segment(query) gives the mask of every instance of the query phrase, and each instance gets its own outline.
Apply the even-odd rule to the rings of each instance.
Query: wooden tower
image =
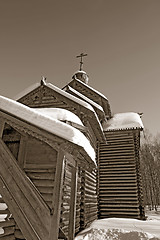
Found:
[[[143,200],[140,164],[139,154],[140,142],[140,133],[143,129],[143,124],[138,113],[125,113],[112,115],[110,105],[108,100],[105,96],[86,84],[86,77],[88,82],[88,75],[83,71],[79,71],[73,76],[73,80],[63,89],[71,94],[91,104],[96,112],[103,127],[103,131],[105,135],[106,141],[98,141],[97,146],[97,156],[98,174],[97,181],[98,203],[98,214],[99,218],[112,217],[124,217],[140,219],[145,219]],[[103,117],[102,119],[99,113],[100,108],[103,110]]]

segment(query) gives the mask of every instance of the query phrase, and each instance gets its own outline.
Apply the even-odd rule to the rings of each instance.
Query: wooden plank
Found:
[[[73,240],[75,235],[75,227],[76,211],[76,203],[77,189],[77,185],[78,171],[78,167],[76,166],[77,167],[72,167],[72,174],[71,187],[71,191],[70,206],[69,223],[69,227],[68,238],[69,240]]]
[[[22,211],[17,204],[15,199],[14,199],[9,191],[7,186],[5,184],[1,177],[0,178],[0,188],[3,195],[5,199],[9,202],[9,206],[11,211],[15,216],[16,220],[17,221],[19,217],[20,223],[20,227],[22,224],[22,229],[24,224],[25,228],[23,230],[24,235],[25,235],[27,240],[40,240],[40,238],[33,232],[32,227],[28,222],[26,218],[22,212]]]
[[[36,172],[28,172],[27,175],[30,179],[39,180],[54,180],[55,177],[54,174],[55,176],[54,172],[49,172],[51,173],[45,172],[40,172],[42,173]]]
[[[13,233],[12,235],[4,236],[3,235],[1,236],[0,237],[1,240],[15,240],[15,237]]]
[[[2,139],[4,127],[5,126],[5,122],[3,118],[0,118],[0,136]]]
[[[59,231],[60,215],[62,198],[63,176],[64,178],[64,161],[65,159],[64,152],[61,151],[63,150],[59,150],[58,154],[56,171],[55,180],[55,185],[53,195],[52,204],[52,208],[53,214],[51,215],[51,219],[49,235],[49,240],[57,240],[58,238]]]
[[[29,137],[21,135],[20,143],[18,157],[19,166],[23,169],[24,167],[25,159],[26,155],[26,151],[28,138]]]
[[[7,220],[0,222],[0,227],[4,227],[15,226],[15,222],[14,219],[10,219],[12,220]]]

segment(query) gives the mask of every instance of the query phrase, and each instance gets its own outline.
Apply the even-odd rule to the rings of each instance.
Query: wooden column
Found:
[[[52,208],[52,212],[50,229],[49,236],[49,240],[57,240],[58,238],[59,230],[60,216],[62,197],[63,182],[64,170],[64,158],[65,160],[64,154],[61,149],[60,149],[58,153],[57,165],[56,170],[55,181],[55,185],[53,195]]]
[[[80,223],[80,228],[81,230],[85,229],[85,215],[84,217],[85,213],[85,170],[81,170],[81,209],[80,220],[81,218]]]
[[[78,170],[77,164],[75,167],[73,165],[72,170],[72,175],[71,192],[70,206],[69,223],[69,229],[68,238],[69,240],[73,240],[75,235],[75,229],[76,213],[76,203],[77,187]]]
[[[23,170],[24,166],[25,159],[27,146],[28,137],[26,136],[21,135],[20,144],[18,156],[18,161],[19,165]]]
[[[2,139],[4,127],[5,126],[5,122],[3,118],[0,118],[0,136]]]

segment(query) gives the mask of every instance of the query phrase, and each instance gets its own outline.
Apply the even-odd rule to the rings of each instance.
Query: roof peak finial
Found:
[[[45,85],[46,85],[46,77],[42,76],[41,82],[40,82],[42,86]]]
[[[78,58],[80,57],[81,58],[80,65],[80,72],[82,70],[83,62],[83,57],[87,56],[88,54],[81,53],[79,56],[75,56]]]

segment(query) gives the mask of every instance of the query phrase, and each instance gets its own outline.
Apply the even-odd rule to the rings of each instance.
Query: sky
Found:
[[[0,7],[0,95],[13,98],[20,92],[31,85],[41,80],[42,76],[45,76],[49,82],[60,88],[66,85],[71,79],[73,75],[79,68],[79,59],[75,57],[83,52],[89,54],[84,59],[83,69],[89,76],[89,85],[104,94],[109,100],[113,114],[123,112],[143,112],[142,119],[145,127],[154,135],[160,131],[160,99],[159,95],[160,91],[160,11],[160,0],[54,0],[0,0]]]

